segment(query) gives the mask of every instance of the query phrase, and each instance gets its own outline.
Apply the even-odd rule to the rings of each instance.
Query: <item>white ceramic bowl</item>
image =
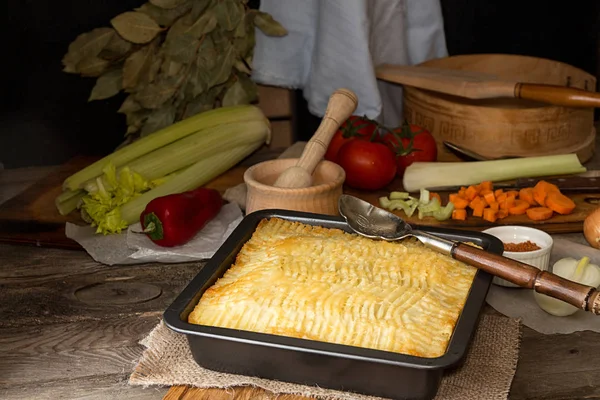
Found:
[[[530,241],[538,245],[541,249],[527,252],[516,252],[504,251],[503,256],[528,264],[543,270],[549,270],[550,255],[553,245],[553,238],[548,234],[540,230],[533,228],[515,225],[493,227],[483,231],[483,232],[496,237],[505,243],[517,243]],[[518,287],[520,286],[494,276],[493,283],[501,286],[512,287]]]

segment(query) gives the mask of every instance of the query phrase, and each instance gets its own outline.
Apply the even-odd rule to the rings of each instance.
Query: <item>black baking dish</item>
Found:
[[[206,289],[213,285],[233,263],[237,254],[263,218],[277,217],[307,224],[340,229],[351,232],[345,221],[339,217],[283,210],[262,210],[247,215],[205,266],[172,303],[164,313],[164,323],[173,330],[186,335],[195,360],[200,366],[217,371],[259,377],[397,399],[429,399],[435,396],[444,370],[459,365],[465,355],[473,335],[493,277],[481,270],[477,272],[465,305],[459,318],[445,354],[437,358],[424,358],[377,350],[239,330],[191,324],[187,322],[187,318]],[[426,227],[419,228],[448,239],[473,242],[494,253],[502,254],[503,246],[500,240],[485,233]]]

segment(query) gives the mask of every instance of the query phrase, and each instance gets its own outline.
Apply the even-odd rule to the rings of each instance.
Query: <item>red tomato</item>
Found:
[[[337,163],[346,171],[346,184],[357,189],[374,190],[380,189],[384,187],[394,179],[396,172],[396,166],[393,152],[384,144],[380,143],[361,140],[354,140],[344,144],[339,150]]]
[[[395,129],[391,132],[384,135],[383,141],[393,150],[396,155],[397,175],[402,176],[406,168],[414,162],[432,162],[437,160],[437,147],[436,142],[432,134],[424,128],[411,124],[409,125],[405,124]]]
[[[334,135],[324,156],[325,159],[333,162],[337,162],[337,155],[341,146],[350,141],[355,139],[368,140],[372,137],[378,127],[376,123],[366,117],[364,117],[353,115],[346,120]]]

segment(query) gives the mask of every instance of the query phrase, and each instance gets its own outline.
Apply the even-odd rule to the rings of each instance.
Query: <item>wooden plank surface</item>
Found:
[[[169,399],[205,399],[308,400],[298,396],[276,396],[258,389],[208,390],[181,388],[144,388],[127,385],[127,379],[143,350],[138,343],[158,322],[164,310],[202,267],[203,263],[151,264],[111,267],[96,263],[84,252],[61,249],[37,248],[0,244],[0,323],[0,399],[117,399],[160,399],[169,394]],[[518,368],[510,394],[510,399],[550,399],[600,398],[600,333],[584,332],[567,335],[543,335],[525,327]],[[490,307],[484,312],[495,313]]]

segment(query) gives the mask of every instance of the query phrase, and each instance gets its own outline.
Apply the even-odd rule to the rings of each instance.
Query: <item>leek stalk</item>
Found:
[[[587,169],[582,166],[576,154],[559,155],[487,161],[465,162],[415,162],[406,168],[403,179],[403,186],[405,191],[414,192],[424,188],[447,186],[464,186],[476,184],[485,181],[492,181],[496,182],[520,178],[582,173]]]
[[[222,127],[227,124],[234,123],[242,123],[258,120],[262,121],[266,118],[258,107],[250,105],[239,105],[241,106],[223,107],[200,113],[176,123],[138,140],[110,154],[67,178],[63,184],[63,189],[76,190],[82,188],[85,183],[103,174],[103,169],[110,163],[118,168],[144,155],[192,134],[200,130],[204,130],[215,127]]]

